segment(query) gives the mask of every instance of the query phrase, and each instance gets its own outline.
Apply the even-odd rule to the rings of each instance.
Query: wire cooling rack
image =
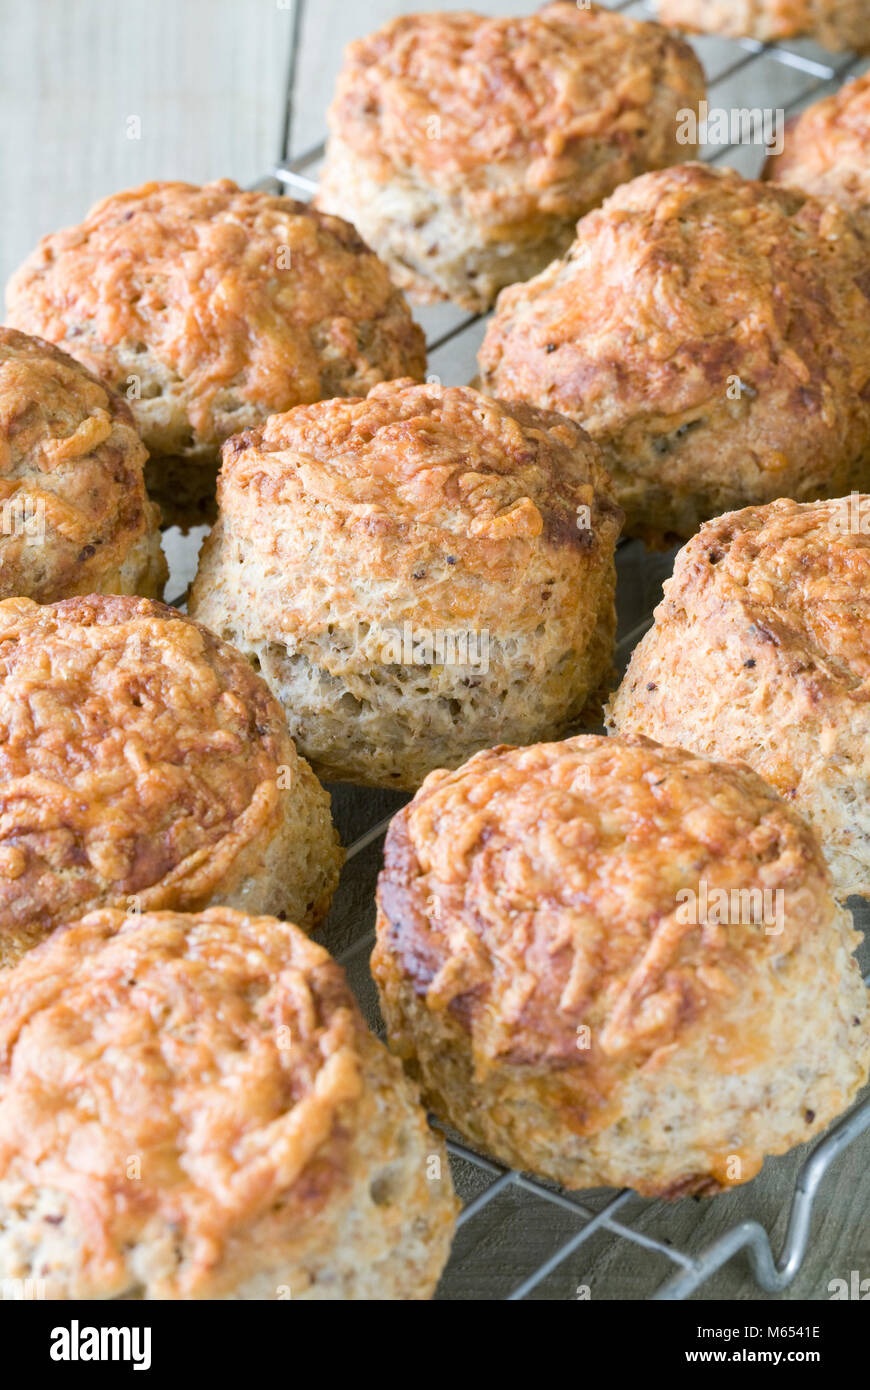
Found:
[[[625,1264],[632,1246],[635,1296],[669,1300],[689,1298],[741,1250],[747,1252],[757,1284],[768,1293],[782,1293],[796,1277],[807,1252],[816,1200],[833,1162],[870,1128],[870,1095],[866,1097],[808,1153],[768,1161],[763,1178],[719,1198],[673,1204],[645,1201],[629,1190],[575,1194],[504,1168],[447,1134],[455,1185],[464,1203],[454,1248],[437,1296],[446,1299],[580,1299],[602,1296],[600,1269]],[[383,836],[391,815],[408,799],[397,793],[331,787],[336,822],[350,851],[331,915],[319,938],[343,964],[371,1027],[384,1034],[367,960],[373,943],[373,898]],[[710,106],[729,110],[760,105],[789,113],[829,92],[866,67],[849,55],[833,55],[808,42],[768,45],[703,37],[693,42],[707,70]],[[617,659],[621,672],[633,647],[648,626],[675,553],[650,556],[638,542],[622,542],[617,556],[619,621]],[[447,385],[467,383],[474,374],[485,321],[445,304],[417,313],[427,335],[431,376]],[[276,183],[304,200],[315,193],[324,144],[292,155],[299,54],[307,20],[305,0],[296,0],[283,135],[284,158],[257,186]],[[781,1198],[778,1237],[752,1215],[752,1191],[774,1169]],[[758,146],[742,145],[707,149],[704,158],[729,164],[750,176],[757,173],[765,152]],[[610,0],[609,8],[650,18],[649,5]],[[870,921],[862,906],[855,909],[858,926]],[[710,1212],[724,1211],[724,1222],[710,1220]],[[595,1264],[591,1287],[583,1271]],[[682,1236],[679,1245],[672,1234],[678,1225]]]

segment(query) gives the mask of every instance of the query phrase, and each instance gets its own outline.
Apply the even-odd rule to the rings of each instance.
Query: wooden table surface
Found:
[[[0,171],[3,191],[0,272],[4,281],[42,234],[80,218],[94,199],[154,177],[205,180],[228,174],[244,185],[261,177],[282,155],[286,88],[294,14],[289,0],[74,0],[42,0],[37,4],[0,0]],[[809,1254],[786,1298],[827,1299],[833,1278],[870,1277],[870,1140],[869,1133],[837,1161],[817,1202]],[[627,1213],[636,1229],[697,1252],[741,1219],[758,1219],[773,1235],[775,1248],[784,1235],[787,1202],[803,1152],[768,1162],[762,1175],[744,1189],[705,1203],[685,1201],[669,1206],[637,1199]],[[323,139],[324,113],[345,42],[413,6],[384,0],[308,0],[298,66],[292,146],[296,152]],[[452,1296],[473,1299],[503,1296],[567,1235],[557,1210],[515,1209],[508,1197],[483,1234],[463,1237],[462,1260],[449,1280]],[[586,1284],[594,1298],[644,1298],[672,1271],[661,1258],[600,1233],[556,1269],[534,1296],[569,1300]],[[378,846],[360,858],[358,872],[339,897],[333,927],[335,941],[369,923]],[[695,1298],[755,1299],[760,1296],[744,1256],[737,1257],[705,1285]],[[664,570],[622,569],[628,607],[645,611],[656,597]],[[342,789],[337,798],[336,812],[347,832],[362,813],[373,818],[380,806],[376,795],[365,806]],[[703,40],[698,48],[709,67],[726,70],[733,47]],[[532,10],[535,0],[479,0],[475,8],[492,13]]]

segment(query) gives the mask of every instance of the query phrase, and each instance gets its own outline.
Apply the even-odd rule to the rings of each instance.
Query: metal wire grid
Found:
[[[695,1255],[631,1227],[618,1214],[635,1195],[629,1188],[616,1193],[598,1211],[551,1185],[507,1169],[447,1135],[448,1151],[487,1180],[484,1189],[465,1204],[458,1223],[461,1228],[478,1219],[497,1196],[511,1188],[532,1195],[584,1222],[508,1294],[508,1301],[522,1301],[592,1236],[602,1231],[664,1257],[678,1269],[651,1296],[658,1301],[686,1299],[739,1251],[747,1250],[756,1282],[768,1293],[782,1292],[796,1276],[806,1254],[815,1199],[826,1173],[842,1152],[870,1127],[870,1096],[837,1123],[802,1164],[792,1193],[786,1235],[778,1256],[774,1253],[767,1230],[758,1221],[742,1220]],[[714,51],[726,54],[710,75],[709,92],[711,107],[736,79],[753,79],[754,71],[771,61],[805,80],[790,84],[780,105],[787,114],[834,87],[858,70],[858,60],[848,55],[829,55],[808,44],[763,44],[749,38],[718,44]],[[317,192],[317,180],[310,176],[325,152],[323,142],[290,159],[298,58],[305,19],[305,0],[296,0],[283,137],[284,158],[268,176],[305,199]],[[483,322],[483,316],[456,312],[454,322],[428,341],[428,354],[443,350]],[[349,862],[382,837],[390,820],[386,817],[355,840],[346,854]],[[367,931],[336,957],[347,967],[372,948],[373,932]],[[620,667],[652,620],[649,614],[617,644]],[[740,166],[745,149],[723,146],[705,155],[712,162],[725,161]],[[611,9],[649,17],[651,6],[627,0],[604,0]],[[702,58],[708,58],[701,40]]]

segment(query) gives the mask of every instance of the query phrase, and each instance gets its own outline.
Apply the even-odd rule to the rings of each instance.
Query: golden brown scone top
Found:
[[[660,84],[672,87],[676,105],[696,103],[704,94],[703,72],[690,47],[659,25],[634,21],[595,6],[584,8],[559,0],[524,18],[486,17],[469,11],[405,14],[347,47],[329,125],[366,158],[380,163],[385,181],[394,169],[416,170],[425,180],[447,188],[489,178],[493,165],[519,159],[530,162],[526,174],[528,186],[547,196],[546,208],[571,212],[577,203],[578,159],[588,156],[588,142],[598,137],[608,140],[621,133],[625,143],[648,133],[648,109]]]
[[[617,517],[598,449],[579,427],[559,416],[516,402],[489,399],[471,388],[418,385],[407,379],[376,386],[366,398],[336,399],[271,417],[262,428],[233,438],[224,446],[218,498],[233,496],[233,505],[272,507],[289,502],[342,515],[375,538],[389,532],[400,536],[415,527],[445,532],[445,540],[488,542],[543,538],[558,544],[590,544],[577,522],[577,505],[587,503],[595,516]]]
[[[369,386],[389,377],[424,371],[424,339],[383,265],[347,223],[287,198],[242,191],[228,179],[199,187],[181,182],[153,183],[103,199],[81,224],[48,236],[13,277],[7,289],[8,321],[59,343],[109,383],[120,385],[135,368],[135,353],[144,349],[173,377],[193,439],[173,441],[177,453],[216,448],[238,425],[238,404],[254,407],[258,418],[291,405]]]
[[[710,763],[676,748],[662,748],[647,739],[581,736],[563,742],[483,751],[456,772],[435,771],[390,825],[379,887],[384,945],[431,1010],[449,1010],[471,1033],[476,1065],[483,1070],[500,1063],[582,1068],[589,1109],[576,1115],[578,1133],[590,1130],[621,1077],[640,1065],[652,1068],[703,1030],[711,1032],[711,1067],[727,1071],[745,1061],[759,1041],[748,1016],[745,1029],[716,1035],[716,1017],[762,973],[809,934],[829,928],[834,907],[820,850],[810,829],[762,780],[743,766]],[[784,890],[785,931],[770,935],[760,926],[693,926],[679,922],[677,892],[698,892],[702,879],[713,888]],[[577,1028],[591,1029],[591,1048],[579,1050]]]
[[[5,941],[31,943],[57,924],[105,903],[127,907],[129,896],[139,896],[141,906],[202,906],[237,854],[278,812],[277,768],[296,759],[279,707],[247,662],[229,646],[171,608],[147,599],[87,596],[43,607],[23,598],[0,602],[0,961]]]
[[[713,33],[734,37],[747,36],[771,42],[807,35],[822,45],[836,51],[851,47],[864,52],[870,44],[870,23],[865,0],[658,0],[657,13],[662,23],[675,25],[686,30]]]
[[[870,73],[865,73],[801,113],[787,124],[785,143],[782,153],[768,161],[766,174],[777,182],[800,188],[820,198],[831,198],[849,211],[867,214],[870,203]]]
[[[159,1245],[150,1252],[158,1270],[164,1262],[168,1271],[149,1282],[162,1298],[218,1296],[245,1276],[252,1256],[266,1269],[302,1224],[316,1219],[349,1168],[355,1102],[361,1090],[360,1046],[366,1032],[339,967],[295,926],[214,907],[194,916],[165,912],[126,917],[121,911],[95,911],[30,952],[0,983],[0,1179],[25,1191],[41,1190],[67,1199],[64,1220],[77,1212],[82,1229],[77,1273],[84,1298],[123,1293],[130,1278],[128,1252],[153,1231],[175,1231],[174,1259]]]
[[[841,209],[789,189],[744,179],[732,170],[688,164],[644,175],[619,188],[607,202],[578,223],[578,237],[568,254],[530,282],[503,290],[479,356],[485,387],[502,396],[528,399],[579,418],[595,437],[618,434],[625,424],[654,431],[673,418],[723,400],[730,377],[736,377],[792,430],[795,417],[806,421],[806,429],[828,428],[835,403],[837,430],[855,433],[855,455],[865,446],[870,396],[870,287],[866,242]],[[758,465],[773,472],[788,462],[778,448],[779,427],[774,417],[757,438]]]
[[[812,686],[814,706],[833,693],[863,704],[870,696],[870,496],[855,494],[852,499],[799,504],[785,498],[767,506],[743,509],[709,521],[680,553],[656,616],[659,624],[672,617],[725,624],[732,633],[749,632],[780,662],[787,661],[789,674]]]
[[[128,550],[153,523],[143,481],[143,467],[147,456],[126,404],[80,364],[53,345],[10,328],[0,327],[0,554],[0,594],[25,594],[47,603],[77,588],[97,587],[101,573],[123,562]]]

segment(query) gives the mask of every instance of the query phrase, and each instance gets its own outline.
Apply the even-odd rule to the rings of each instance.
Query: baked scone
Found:
[[[389,829],[378,891],[377,944],[371,961],[391,1044],[420,1081],[424,1100],[442,1119],[502,1162],[578,1188],[625,1184],[650,1197],[710,1194],[753,1178],[766,1155],[781,1153],[824,1129],[867,1079],[870,1045],[868,994],[851,953],[859,940],[848,913],[834,901],[817,841],[807,824],[748,768],[712,763],[641,738],[579,736],[562,743],[488,749],[456,772],[435,771]]]
[[[0,602],[0,967],[8,966],[61,923],[98,907],[193,910],[218,902],[247,911],[283,914],[308,927],[326,913],[342,858],[331,821],[329,797],[291,743],[279,705],[243,658],[214,635],[163,604],[129,597],[88,596],[41,607],[26,598]]]
[[[456,1209],[444,1141],[428,1127],[415,1087],[364,1024],[339,966],[295,925],[215,907],[198,914],[156,912],[134,917],[103,909],[58,932],[0,979],[0,1279],[38,1279],[47,1299],[425,1299],[431,1297],[448,1253]]]
[[[146,496],[143,471],[147,455],[125,403],[71,357],[50,344],[10,328],[0,327],[0,597],[27,596],[44,603],[83,593],[116,593],[161,598],[168,571],[160,542],[159,513]]]
[[[602,447],[618,500],[626,513],[626,532],[656,544],[693,535],[702,521],[732,508],[789,496],[805,501],[870,485],[870,244],[838,207],[781,187],[745,179],[732,170],[689,164],[644,176],[620,188],[606,204],[580,221],[572,249],[531,282],[503,290],[479,355],[483,388],[498,396],[525,401],[575,418]]]
[[[473,390],[401,381],[377,386],[366,399],[334,400],[276,416],[225,446],[219,485],[220,519],[203,546],[189,611],[248,655],[282,704],[296,745],[323,779],[415,789],[433,767],[458,765],[471,753],[508,737],[524,742],[562,731],[600,697],[612,669],[616,540],[621,522],[596,448],[572,422],[519,404],[489,400]]]
[[[220,446],[227,437],[297,404],[368,391],[377,382],[403,375],[421,377],[425,367],[425,340],[386,269],[348,224],[291,199],[241,190],[227,179],[199,187],[181,182],[153,183],[99,201],[81,224],[46,237],[10,281],[7,291],[7,322],[57,343],[128,398],[138,427],[151,456],[145,475],[150,491],[161,502],[166,520],[193,524],[211,513]]]
[[[488,17],[466,11],[404,15],[348,46],[329,117],[330,132],[317,204],[352,221],[366,241],[389,263],[394,280],[420,302],[449,299],[472,311],[488,308],[501,287],[535,274],[570,244],[577,218],[600,203],[619,184],[643,172],[695,156],[696,148],[677,141],[677,111],[696,107],[706,94],[703,69],[689,46],[657,24],[639,22],[592,5],[551,2],[526,18]]]
[[[717,34],[727,37],[750,37],[767,43],[798,37],[807,37],[832,50],[854,49],[861,52],[870,49],[870,11],[865,0],[658,0],[657,14],[660,21],[690,31]]]
[[[870,226],[870,71],[846,84],[834,94],[814,104],[787,123],[784,147],[781,154],[769,158],[765,175],[777,182],[799,188],[819,198],[832,199]]]
[[[625,677],[609,708],[607,726],[621,733],[636,732],[710,757],[747,762],[813,824],[828,859],[837,894],[870,897],[870,495],[802,505],[787,500],[730,514],[708,523],[678,555],[652,627],[636,649]]]

